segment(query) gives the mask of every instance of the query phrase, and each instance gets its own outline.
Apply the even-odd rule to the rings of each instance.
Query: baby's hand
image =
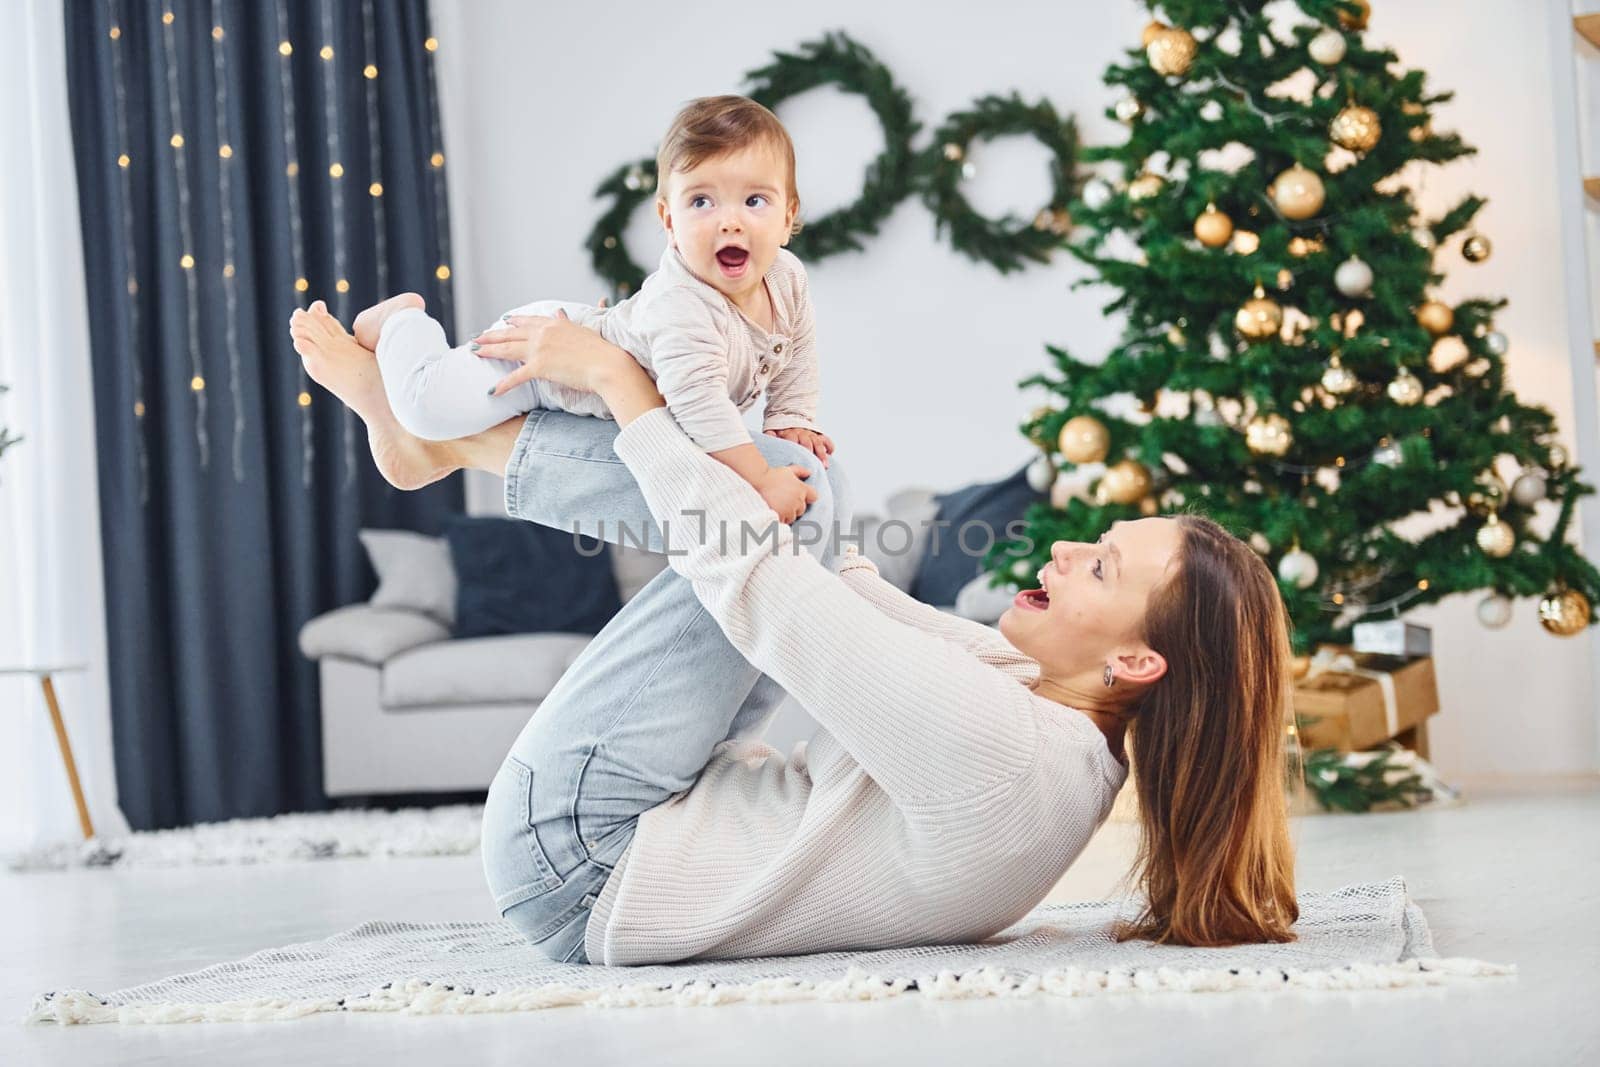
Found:
[[[776,512],[781,522],[791,524],[803,514],[810,502],[816,499],[817,491],[807,486],[802,479],[809,477],[810,471],[799,465],[771,467],[758,476],[752,484],[758,489],[766,503]]]
[[[811,451],[827,468],[829,459],[835,447],[830,437],[822,432],[800,427],[765,430],[766,434],[794,442]]]

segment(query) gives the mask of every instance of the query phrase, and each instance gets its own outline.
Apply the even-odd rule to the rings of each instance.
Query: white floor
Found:
[[[1519,964],[1520,977],[1472,986],[1353,994],[1219,994],[935,1003],[912,996],[881,1004],[621,1010],[574,1008],[491,1017],[320,1016],[298,1022],[148,1026],[23,1027],[15,1023],[37,992],[65,986],[107,991],[297,941],[317,939],[371,919],[474,920],[492,917],[476,857],[150,871],[0,875],[0,1064],[304,1064],[474,1063],[519,1065],[865,1063],[930,1065],[1041,1062],[1292,1064],[1600,1064],[1600,778],[1539,782],[1468,783],[1468,803],[1454,809],[1361,816],[1320,816],[1297,820],[1300,887],[1319,890],[1401,873],[1430,920],[1438,952]],[[1130,855],[1129,827],[1111,823],[1054,892],[1054,898],[1093,899],[1107,896]]]

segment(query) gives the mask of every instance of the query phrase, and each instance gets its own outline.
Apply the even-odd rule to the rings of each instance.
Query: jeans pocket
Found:
[[[486,879],[496,904],[502,915],[511,907],[562,886],[564,881],[556,872],[541,844],[532,819],[531,801],[534,771],[514,756],[508,756],[492,782],[485,803],[482,831],[482,853]]]

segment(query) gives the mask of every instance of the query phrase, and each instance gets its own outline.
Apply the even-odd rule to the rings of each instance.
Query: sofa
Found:
[[[330,797],[485,790],[519,732],[592,637],[573,633],[527,633],[471,638],[452,638],[450,555],[440,539],[395,531],[363,531],[362,537],[380,580],[371,600],[338,608],[308,621],[298,634],[301,651],[318,664],[320,684],[324,790]],[[907,488],[888,499],[885,515],[858,515],[855,530],[885,579],[909,592],[916,577],[939,504],[932,490]],[[666,565],[665,556],[613,545],[609,555],[620,601],[626,603]],[[946,609],[987,622],[997,619],[1013,592],[990,588],[986,576],[972,580]],[[768,726],[764,739],[783,749],[811,734],[812,720],[789,699]],[[878,536],[885,522],[899,523],[892,535]]]

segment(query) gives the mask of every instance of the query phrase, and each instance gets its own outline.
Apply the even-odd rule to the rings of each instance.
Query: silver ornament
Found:
[[[1030,463],[1026,471],[1026,479],[1029,486],[1037,492],[1042,493],[1048,491],[1055,480],[1056,468],[1049,456],[1041,454]]]
[[[1081,198],[1085,206],[1093,210],[1099,210],[1105,207],[1112,199],[1113,191],[1109,183],[1099,178],[1093,178],[1085,183],[1082,190]]]
[[[1317,581],[1319,570],[1316,558],[1303,550],[1297,549],[1285,555],[1280,562],[1278,568],[1279,578],[1301,589],[1309,588]]]
[[[1334,356],[1321,378],[1322,387],[1328,392],[1337,396],[1348,394],[1359,386],[1359,380],[1354,373],[1342,365],[1338,357]]]
[[[1136,97],[1129,95],[1121,98],[1114,104],[1114,113],[1119,120],[1127,124],[1132,124],[1144,113],[1144,106]]]
[[[1369,265],[1355,256],[1351,256],[1336,268],[1334,279],[1336,287],[1343,295],[1353,298],[1367,296],[1374,281],[1373,272]]]
[[[1308,53],[1313,60],[1324,67],[1338,64],[1346,55],[1347,43],[1342,33],[1332,29],[1324,29],[1308,42]]]
[[[1492,355],[1499,357],[1505,356],[1509,348],[1508,339],[1504,333],[1497,331],[1492,331],[1484,339],[1485,349]]]
[[[1511,599],[1503,595],[1495,593],[1484,597],[1477,606],[1476,611],[1478,619],[1483,626],[1490,629],[1502,629],[1510,623],[1513,613],[1513,603]]]
[[[1513,484],[1511,492],[1513,498],[1520,506],[1531,507],[1546,497],[1548,489],[1546,478],[1542,473],[1529,471],[1520,475]]]
[[[1421,401],[1424,391],[1422,384],[1408,369],[1402,368],[1396,377],[1387,387],[1388,396],[1397,404],[1403,406],[1412,406]]]
[[[1374,451],[1372,458],[1373,463],[1392,469],[1399,467],[1403,460],[1403,454],[1398,444],[1392,441],[1384,444]]]

